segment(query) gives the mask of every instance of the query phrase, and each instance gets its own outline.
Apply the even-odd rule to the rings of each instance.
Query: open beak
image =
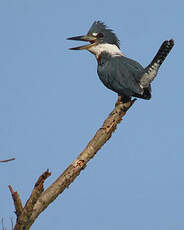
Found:
[[[69,49],[71,50],[85,50],[85,49],[87,50],[93,46],[97,44],[95,42],[97,38],[91,35],[85,35],[83,36],[79,36],[67,38],[67,40],[71,40],[82,41],[90,42],[90,44],[76,47],[72,48]]]

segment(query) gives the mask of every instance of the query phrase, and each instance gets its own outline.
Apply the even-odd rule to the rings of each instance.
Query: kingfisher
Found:
[[[73,40],[90,42],[86,45],[70,48],[70,50],[87,50],[95,55],[98,64],[97,68],[97,72],[101,81],[106,87],[115,92],[119,95],[123,103],[128,102],[133,97],[140,98],[148,100],[151,98],[151,83],[157,75],[158,70],[168,54],[174,46],[174,40],[172,39],[164,41],[153,59],[148,66],[144,68],[143,66],[136,61],[125,56],[120,49],[120,42],[118,38],[112,29],[108,28],[102,21],[95,21],[92,25],[87,34],[83,36],[77,36],[68,38],[68,40]]]

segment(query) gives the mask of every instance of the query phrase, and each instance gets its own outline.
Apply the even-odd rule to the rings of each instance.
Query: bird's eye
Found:
[[[103,38],[104,36],[104,34],[102,33],[98,33],[97,38]]]

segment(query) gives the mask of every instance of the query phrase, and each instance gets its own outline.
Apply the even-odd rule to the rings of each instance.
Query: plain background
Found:
[[[69,188],[61,195],[40,216],[31,228],[35,230],[63,229],[68,230],[98,229],[159,230],[184,229],[184,156],[183,145],[184,141],[183,128],[184,111],[183,106],[183,87],[184,81],[183,66],[183,43],[184,39],[183,24],[184,20],[183,11],[184,6],[183,1],[163,1],[159,0],[151,1],[103,1],[95,0],[91,1],[27,0],[0,0],[0,160],[16,156],[16,161],[0,165],[0,192],[0,215],[4,220],[5,226],[10,230],[10,217],[15,219],[13,202],[7,187],[10,183],[19,194],[24,203],[29,196],[35,182],[42,172],[49,168],[52,174],[45,184],[45,188],[54,181],[84,148],[113,108],[117,95],[103,86],[96,73],[96,60],[91,54],[85,51],[69,51],[68,47],[79,46],[81,42],[67,41],[67,37],[85,34],[95,20],[102,20],[115,31],[121,42],[122,53],[138,61],[144,66],[148,65],[163,41],[171,38],[175,38],[175,46],[160,69],[157,79],[152,84],[153,92],[151,101],[138,100],[128,113],[110,140],[89,163],[87,167]]]

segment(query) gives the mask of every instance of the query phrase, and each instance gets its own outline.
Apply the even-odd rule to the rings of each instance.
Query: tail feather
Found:
[[[157,53],[150,64],[145,68],[145,72],[140,81],[140,83],[141,87],[145,88],[149,87],[149,84],[153,81],[157,74],[159,68],[173,47],[174,45],[174,41],[172,38],[171,40],[167,41],[169,40],[164,41],[161,46]]]
[[[174,40],[172,39],[168,41],[167,40],[163,42],[160,48],[155,56],[149,66],[154,65],[154,63],[159,63],[157,64],[161,65],[173,47],[174,45]]]

